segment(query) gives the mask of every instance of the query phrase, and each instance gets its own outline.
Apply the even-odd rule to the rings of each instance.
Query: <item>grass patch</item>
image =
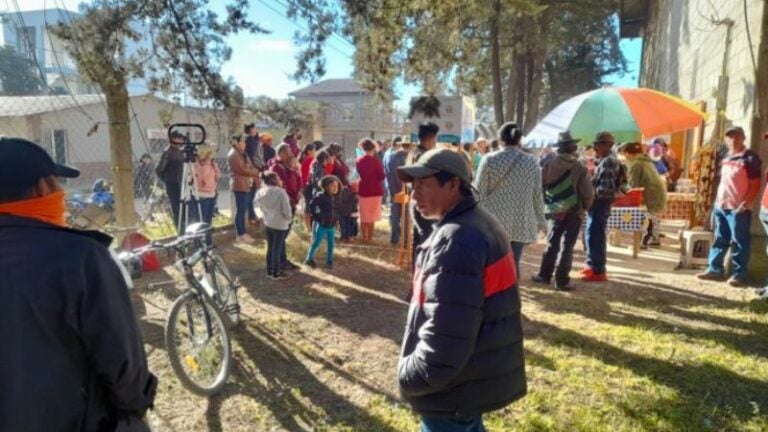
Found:
[[[639,261],[632,261],[611,283],[585,287],[568,294],[522,283],[529,394],[517,403],[486,416],[487,429],[494,432],[565,431],[767,431],[768,421],[768,304],[715,284],[700,284],[688,275],[635,269]],[[235,334],[235,370],[223,393],[209,400],[193,397],[179,385],[167,367],[159,324],[172,295],[137,289],[134,300],[145,309],[140,317],[153,371],[161,378],[154,425],[157,431],[194,430],[227,431],[277,430],[300,431],[416,431],[419,418],[399,399],[395,371],[407,306],[403,300],[410,277],[392,266],[397,251],[387,248],[386,225],[377,227],[378,246],[338,245],[334,271],[301,269],[282,283],[264,277],[264,241],[250,246],[221,244],[219,248],[233,271],[244,283],[239,294],[245,323]],[[304,261],[309,236],[302,224],[296,224],[288,242],[288,256],[295,262]],[[541,246],[529,246],[524,261],[537,262]],[[262,240],[261,229],[251,229],[253,235]],[[325,259],[323,246],[316,261]],[[534,269],[523,267],[524,276]]]

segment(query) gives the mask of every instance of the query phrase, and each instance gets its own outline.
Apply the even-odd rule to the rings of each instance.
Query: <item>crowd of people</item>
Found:
[[[679,164],[661,139],[647,146],[635,141],[617,145],[611,132],[599,132],[591,144],[582,145],[565,130],[551,150],[537,157],[521,147],[522,131],[512,122],[503,125],[494,141],[480,140],[476,146],[437,146],[439,127],[427,122],[418,128],[419,143],[360,141],[354,170],[347,165],[342,145],[313,142],[299,148],[299,138],[289,134],[274,149],[271,135],[258,133],[252,124],[231,138],[228,166],[235,203],[234,218],[237,243],[249,244],[255,241],[247,232],[247,224],[264,225],[267,243],[266,271],[269,277],[282,281],[296,265],[287,260],[285,240],[297,219],[311,229],[312,237],[304,263],[313,268],[321,244],[326,243],[326,266],[332,269],[337,227],[342,241],[374,242],[373,225],[382,215],[382,206],[389,205],[392,245],[413,235],[414,255],[410,303],[397,372],[401,394],[421,417],[422,432],[484,431],[482,414],[508,405],[527,394],[519,284],[521,253],[545,229],[547,244],[533,282],[552,284],[556,290],[569,290],[574,245],[584,225],[587,258],[581,279],[587,282],[607,281],[605,228],[616,199],[639,187],[650,221],[643,243],[650,248],[659,245],[658,216],[679,177]],[[41,147],[22,139],[0,138],[0,266],[4,275],[0,283],[3,300],[0,328],[6,329],[6,349],[0,350],[0,380],[12,398],[0,398],[0,430],[145,430],[144,414],[153,406],[158,380],[149,370],[142,340],[127,291],[130,282],[107,247],[112,239],[102,233],[69,229],[65,223],[64,192],[56,178],[77,178],[78,170],[55,163]],[[750,247],[751,210],[761,188],[762,165],[757,153],[746,148],[744,130],[733,126],[727,132],[714,202],[714,238],[707,271],[697,276],[706,280],[726,280],[725,255],[731,250],[730,286],[745,286]],[[213,159],[213,148],[201,146],[193,169],[199,219],[210,221],[221,173]],[[155,168],[173,204],[182,200],[183,137],[174,136]],[[762,194],[760,217],[768,232],[768,194]],[[401,231],[402,214],[412,221],[413,232]],[[172,206],[176,220],[183,216],[184,206]]]

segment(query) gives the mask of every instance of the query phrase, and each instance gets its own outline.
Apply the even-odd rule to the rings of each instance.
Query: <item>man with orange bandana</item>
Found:
[[[0,431],[124,430],[137,431],[149,430],[141,419],[154,402],[157,379],[149,372],[143,343],[131,305],[124,276],[109,252],[110,236],[97,232],[72,230],[65,227],[65,195],[56,177],[73,178],[80,176],[76,169],[56,164],[40,146],[22,139],[0,138],[0,339],[4,342],[0,354]]]

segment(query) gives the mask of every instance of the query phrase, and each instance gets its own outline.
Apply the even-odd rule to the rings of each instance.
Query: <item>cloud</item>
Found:
[[[258,52],[288,53],[294,51],[296,47],[293,44],[291,40],[283,39],[266,39],[255,41],[250,44],[250,48]]]

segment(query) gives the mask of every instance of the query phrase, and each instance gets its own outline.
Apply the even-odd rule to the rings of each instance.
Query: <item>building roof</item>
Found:
[[[620,38],[633,38],[640,37],[646,22],[648,9],[648,0],[621,0],[619,17],[620,21]]]
[[[19,117],[56,111],[102,103],[105,100],[103,95],[99,94],[86,94],[82,95],[64,95],[42,96],[18,96],[0,97],[0,117]],[[136,94],[129,97],[144,96],[147,94]]]
[[[290,93],[289,96],[300,97],[327,95],[357,94],[366,92],[353,79],[347,78],[342,79],[327,79],[313,84]]]

